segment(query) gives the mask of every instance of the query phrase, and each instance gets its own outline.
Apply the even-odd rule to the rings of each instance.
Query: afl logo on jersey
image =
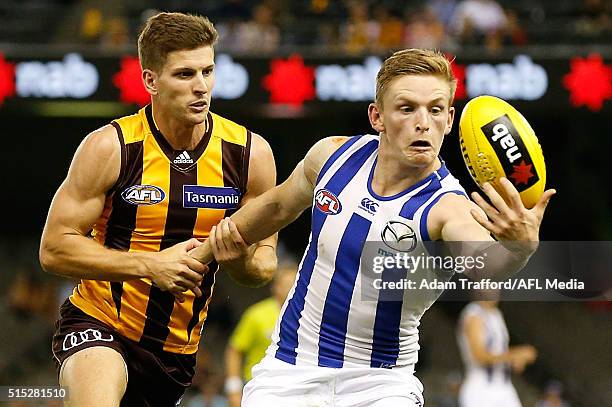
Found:
[[[165,196],[165,192],[159,187],[151,185],[134,185],[124,190],[121,194],[122,198],[127,202],[134,205],[154,205],[164,200]]]
[[[326,189],[322,189],[317,191],[315,195],[315,204],[318,209],[324,213],[328,215],[335,215],[341,212],[342,206],[339,200],[332,192]]]
[[[392,249],[403,252],[408,252],[412,251],[416,248],[417,242],[416,234],[410,226],[403,222],[395,220],[391,220],[385,225],[381,233],[381,238],[386,245]]]

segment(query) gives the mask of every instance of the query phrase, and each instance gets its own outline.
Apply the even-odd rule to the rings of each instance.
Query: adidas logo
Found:
[[[173,163],[176,164],[193,163],[193,160],[186,151],[184,151],[174,159]]]

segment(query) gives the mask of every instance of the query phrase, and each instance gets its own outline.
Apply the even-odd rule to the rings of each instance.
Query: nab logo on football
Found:
[[[316,207],[324,213],[328,215],[334,215],[340,213],[342,208],[341,204],[338,198],[331,192],[325,189],[322,189],[316,192],[315,199]]]
[[[517,130],[508,115],[503,115],[488,123],[481,128],[499,158],[505,172],[518,190],[520,192],[534,185],[539,179],[528,151]]]
[[[127,202],[134,205],[154,205],[164,200],[165,194],[161,188],[151,185],[133,185],[122,192],[121,197]]]

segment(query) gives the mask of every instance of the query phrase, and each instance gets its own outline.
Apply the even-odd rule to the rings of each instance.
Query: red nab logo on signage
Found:
[[[331,192],[325,189],[322,189],[316,192],[315,201],[316,207],[324,213],[328,215],[333,215],[337,214],[341,212],[342,206],[338,198]]]

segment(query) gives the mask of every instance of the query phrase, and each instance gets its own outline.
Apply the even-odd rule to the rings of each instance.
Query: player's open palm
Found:
[[[539,230],[545,210],[552,196],[557,192],[553,189],[546,190],[533,208],[527,209],[521,200],[519,193],[512,183],[507,178],[500,178],[500,191],[496,190],[491,184],[485,183],[482,188],[492,203],[490,204],[477,192],[472,192],[472,197],[475,202],[485,213],[486,217],[480,211],[472,210],[471,214],[477,222],[489,231],[499,241],[526,241],[537,242],[539,238]]]
[[[161,251],[157,253],[153,253],[154,261],[149,264],[151,270],[152,280],[154,284],[164,291],[168,291],[174,295],[179,302],[183,302],[185,298],[185,291],[192,290],[196,296],[201,296],[202,293],[199,287],[204,275],[207,271],[208,267],[191,257],[188,252],[201,244],[197,239],[190,239],[190,240],[180,243]]]

